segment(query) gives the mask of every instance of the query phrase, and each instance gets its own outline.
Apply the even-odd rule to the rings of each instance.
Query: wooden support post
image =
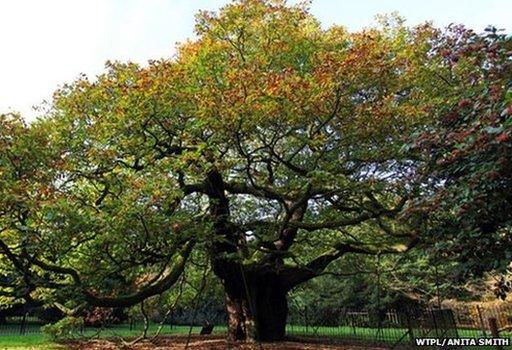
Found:
[[[476,307],[479,319],[481,329],[484,337],[487,337],[486,330],[483,319],[480,306],[478,305],[476,305]]]
[[[493,317],[489,318],[488,317],[488,321],[490,330],[492,337],[496,338],[499,337],[499,331],[497,323],[497,319]],[[497,345],[496,348],[498,350],[503,350],[503,348],[501,345]]]

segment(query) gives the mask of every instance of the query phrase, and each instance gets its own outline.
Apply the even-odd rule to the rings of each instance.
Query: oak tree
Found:
[[[238,0],[215,12],[201,12],[196,19],[197,38],[181,44],[173,59],[154,61],[144,68],[132,63],[109,63],[106,72],[93,80],[84,77],[56,91],[52,113],[32,128],[44,130],[52,154],[44,164],[53,199],[33,212],[38,227],[31,229],[27,244],[18,236],[5,249],[7,257],[12,253],[11,263],[23,260],[22,268],[66,287],[53,289],[55,298],[72,298],[100,306],[128,306],[165,291],[175,283],[194,246],[207,252],[215,274],[223,283],[231,339],[282,340],[285,334],[288,291],[322,273],[330,263],[350,254],[378,254],[406,252],[417,244],[423,227],[422,215],[404,215],[411,199],[424,193],[418,171],[424,159],[416,149],[404,146],[412,133],[422,129],[454,90],[441,73],[447,64],[434,48],[444,40],[443,33],[427,24],[408,29],[398,17],[382,18],[378,26],[352,33],[337,25],[324,30],[304,5],[289,5],[280,0]],[[24,246],[33,252],[24,254]]]

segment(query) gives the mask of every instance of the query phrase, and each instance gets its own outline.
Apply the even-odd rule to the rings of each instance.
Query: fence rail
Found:
[[[40,333],[40,327],[46,324],[46,322],[34,316],[13,316],[11,317],[6,317],[0,324],[0,335],[15,335],[17,334],[22,335],[29,334]]]
[[[337,308],[324,308],[298,307],[291,304],[286,328],[288,337],[317,338],[329,342],[351,342],[370,345],[378,345],[388,348],[411,345],[415,337],[491,337],[493,329],[490,320],[494,319],[501,336],[512,337],[512,305],[494,308],[483,308],[479,307],[442,309],[428,308],[415,308],[376,310]],[[190,330],[197,335],[200,331],[204,324],[215,324],[214,333],[226,332],[225,317],[221,312],[211,313],[201,313],[192,318],[188,317],[186,311],[171,315],[164,320],[160,319],[151,321],[150,331],[155,331],[160,325],[155,321],[162,321],[163,328],[160,334],[187,334]],[[46,322],[34,316],[24,315],[25,316],[5,317],[0,322],[0,342],[2,335],[22,335],[40,333],[40,329]],[[106,325],[100,330],[110,335],[136,336],[143,328],[143,322],[132,318],[123,323]],[[86,327],[79,331],[84,334],[91,334],[98,331],[98,328]]]
[[[492,330],[491,319],[495,319],[502,336],[507,337],[512,337],[512,307],[505,307],[488,309],[476,308],[474,310],[466,309],[408,308],[400,310],[391,309],[385,310],[357,310],[341,308],[309,308],[291,307],[288,319],[287,333],[291,336],[321,338],[333,341],[348,341],[379,345],[389,348],[405,345],[411,345],[416,337],[451,338],[461,337],[482,338],[492,336]]]

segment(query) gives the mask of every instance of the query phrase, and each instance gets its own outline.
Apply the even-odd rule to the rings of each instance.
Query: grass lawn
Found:
[[[363,342],[366,341],[377,341],[392,344],[400,340],[405,343],[410,341],[406,328],[388,328],[379,330],[375,328],[353,327],[348,326],[338,327],[311,327],[292,325],[287,325],[287,334],[294,336],[302,336],[323,338],[355,340]],[[15,332],[10,335],[3,335],[0,328],[0,350],[14,349],[19,350],[23,349],[30,350],[64,350],[65,347],[54,343],[49,340],[41,333],[35,333],[23,335],[16,334]],[[96,329],[89,328],[83,331],[83,335],[87,337],[115,338],[119,337],[128,338],[140,336],[142,329],[142,325],[138,324],[132,329],[127,325],[119,325],[111,328],[107,328],[100,331]],[[165,335],[187,335],[190,329],[190,326],[173,326],[165,325],[160,334]],[[482,333],[477,330],[469,330],[459,329],[458,332],[459,337],[481,337]],[[158,324],[150,324],[148,335],[150,336],[155,333],[159,326]],[[213,332],[217,334],[226,332],[226,326],[216,326]],[[192,327],[192,334],[199,334],[201,327]],[[436,333],[432,334],[414,334],[417,336],[436,337]],[[489,347],[479,347],[478,349],[483,350]],[[510,333],[501,335],[511,337]]]
[[[25,335],[0,335],[0,350],[7,350],[14,349],[19,350],[23,349],[30,350],[52,350],[63,349],[65,348],[52,342],[47,340],[42,334],[29,334]]]
[[[65,347],[57,344],[46,338],[42,333],[36,332],[33,328],[30,334],[21,335],[17,334],[18,327],[16,327],[14,332],[10,332],[11,334],[5,335],[1,333],[6,329],[0,329],[0,350],[14,349],[19,350],[23,349],[30,350],[54,350],[65,349]],[[128,338],[140,336],[143,326],[138,324],[132,329],[127,325],[119,325],[111,328],[107,328],[102,330],[90,328],[84,330],[82,334],[86,337],[114,338],[119,337]],[[173,326],[165,325],[160,334],[165,335],[187,335],[190,329],[190,326]],[[148,332],[148,336],[155,334],[159,326],[158,324],[150,324]],[[226,326],[216,326],[213,333],[222,333],[226,331]],[[192,334],[199,334],[201,327],[192,327]]]

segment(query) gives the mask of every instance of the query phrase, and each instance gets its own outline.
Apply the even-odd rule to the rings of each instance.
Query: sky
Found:
[[[228,0],[0,0],[0,113],[19,112],[29,120],[40,114],[34,107],[44,105],[43,101],[50,101],[52,93],[62,84],[73,81],[81,72],[93,77],[102,72],[106,60],[134,61],[144,65],[147,60],[172,57],[176,43],[193,37],[194,17],[198,10],[216,10],[230,1]],[[478,32],[482,32],[487,25],[492,24],[512,33],[512,1],[508,0],[312,0],[311,11],[321,22],[325,28],[333,24],[341,24],[354,31],[372,25],[375,15],[397,12],[406,19],[410,26],[429,20],[442,27],[452,23],[462,23]]]

